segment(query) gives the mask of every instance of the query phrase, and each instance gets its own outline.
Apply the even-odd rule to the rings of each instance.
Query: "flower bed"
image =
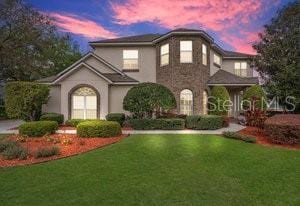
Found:
[[[24,148],[28,150],[28,154],[27,159],[23,160],[17,159],[7,160],[0,156],[0,167],[5,167],[21,165],[25,165],[43,162],[75,155],[95,149],[107,145],[112,144],[121,140],[126,135],[117,136],[119,137],[101,138],[80,138],[76,135],[57,134],[53,134],[45,137],[23,138],[17,135],[11,136],[5,139],[15,141],[17,141]],[[38,150],[46,149],[50,149],[54,147],[59,148],[59,154],[47,157],[41,157],[37,158],[35,155]]]

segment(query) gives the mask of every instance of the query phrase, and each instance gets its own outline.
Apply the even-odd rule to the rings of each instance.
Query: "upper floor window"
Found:
[[[123,69],[126,70],[134,70],[138,69],[138,50],[123,50]]]
[[[166,45],[161,46],[160,51],[160,56],[161,66],[168,65],[169,63],[169,44],[164,44]]]
[[[243,77],[247,76],[247,62],[235,62],[234,67],[234,73],[239,76],[243,76]]]
[[[202,44],[202,63],[203,65],[207,65],[207,46],[204,44]]]
[[[192,41],[180,41],[180,62],[183,63],[192,63],[193,59],[192,48]]]
[[[216,65],[221,66],[221,59],[219,55],[214,54],[213,58],[214,57],[213,59],[215,64],[218,64]]]

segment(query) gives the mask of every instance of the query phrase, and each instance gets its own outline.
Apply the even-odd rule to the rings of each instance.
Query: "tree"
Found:
[[[214,86],[211,91],[211,95],[209,98],[209,100],[210,114],[215,115],[227,115],[229,110],[229,102],[230,98],[229,94],[227,90],[224,86]]]
[[[249,108],[252,101],[253,102],[254,100],[255,104],[255,108],[262,110],[265,110],[267,107],[267,99],[266,95],[264,91],[261,87],[260,85],[254,85],[252,86],[246,90],[243,96],[243,107]]]
[[[287,106],[285,99],[286,97],[291,96],[295,97],[299,106],[300,98],[300,80],[299,45],[299,41],[300,31],[299,27],[300,23],[300,5],[299,1],[291,3],[278,11],[277,15],[271,21],[269,25],[265,25],[265,33],[259,34],[260,38],[259,42],[253,45],[253,48],[257,51],[257,55],[255,59],[255,63],[258,70],[262,77],[264,78],[267,91],[273,98],[275,96],[280,98],[281,103]]]
[[[42,105],[47,103],[49,96],[49,90],[48,86],[31,82],[7,82],[5,89],[5,106],[6,112],[9,118],[19,118],[25,120],[39,120],[42,110]]]
[[[131,112],[139,118],[144,117],[147,113],[151,118],[154,111],[160,111],[160,109],[167,110],[172,109],[176,107],[176,100],[172,92],[166,87],[162,85],[154,83],[140,83],[130,89],[124,98],[123,102],[123,106],[124,110]]]
[[[44,14],[40,13],[25,3],[21,0],[0,0],[0,80],[33,80],[52,75],[65,68],[73,61],[81,56],[78,45],[72,41],[68,35],[59,34],[56,28],[49,17]]]

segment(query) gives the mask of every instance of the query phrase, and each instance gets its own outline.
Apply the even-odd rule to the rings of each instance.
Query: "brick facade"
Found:
[[[160,42],[156,47],[157,51],[157,60],[156,79],[157,83],[159,83],[167,87],[172,91],[176,98],[177,104],[176,112],[180,113],[180,92],[185,89],[190,89],[193,93],[193,114],[202,114],[203,110],[202,106],[203,96],[203,92],[210,90],[206,84],[210,76],[210,72],[209,68],[210,62],[210,44],[200,36],[188,36],[172,36]],[[180,41],[187,41],[190,40],[193,42],[193,63],[180,63]],[[160,66],[160,46],[165,44],[169,42],[169,64],[164,66]],[[207,55],[208,57],[207,62],[207,66],[202,64],[202,43],[206,44],[208,51]]]

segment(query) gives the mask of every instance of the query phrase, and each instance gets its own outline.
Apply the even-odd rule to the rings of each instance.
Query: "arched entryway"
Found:
[[[99,104],[100,106],[99,101],[100,97],[97,91],[97,90],[90,86],[86,85],[82,85],[80,86],[76,86],[78,87],[72,89],[69,96],[70,102],[70,115],[69,115],[71,119],[95,119],[99,118],[99,111],[100,109]]]

